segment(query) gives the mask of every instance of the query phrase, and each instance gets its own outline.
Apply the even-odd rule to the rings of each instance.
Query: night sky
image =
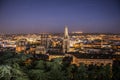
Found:
[[[86,33],[93,32],[101,32],[105,33],[107,32],[116,33],[120,33],[120,0],[0,0],[0,33],[30,33],[49,32],[63,32],[64,30],[64,26],[67,25],[69,29],[69,31],[82,31]]]

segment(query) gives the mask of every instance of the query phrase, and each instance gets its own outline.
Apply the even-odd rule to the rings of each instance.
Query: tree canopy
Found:
[[[109,64],[105,65],[99,65],[99,66],[95,64],[88,65],[81,63],[80,62],[80,66],[74,65],[76,64],[72,64],[69,62],[67,62],[61,58],[57,58],[50,61],[34,59],[35,58],[31,55],[27,54],[20,54],[6,53],[2,53],[4,54],[0,54],[0,80],[119,80],[120,78],[120,64],[117,62],[120,62],[120,61],[115,62],[112,68],[111,67]],[[29,62],[31,63],[26,65],[25,61],[29,59],[32,59],[32,62]],[[70,61],[69,59],[68,61]]]

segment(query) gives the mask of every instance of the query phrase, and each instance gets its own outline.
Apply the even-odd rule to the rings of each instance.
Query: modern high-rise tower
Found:
[[[68,28],[69,27],[65,26],[64,32],[63,45],[63,53],[67,53],[69,50],[70,45],[69,47],[70,43],[69,45],[70,42],[69,41],[68,29]]]

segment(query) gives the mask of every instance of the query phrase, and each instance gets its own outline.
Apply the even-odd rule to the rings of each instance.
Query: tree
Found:
[[[11,70],[12,68],[10,66],[6,65],[1,65],[0,68],[0,80],[10,80],[11,78]]]
[[[85,64],[81,63],[80,62],[80,66],[78,68],[74,78],[76,80],[86,80],[87,78],[87,70],[85,66]]]
[[[74,74],[76,70],[74,69],[77,68],[73,65],[69,65],[69,66],[65,68],[67,68],[66,71],[66,75],[68,76],[66,76],[68,80],[72,80],[74,78]]]
[[[87,71],[88,75],[88,79],[93,80],[100,80],[101,78],[101,70],[102,70],[104,69],[100,68],[101,67],[95,64],[91,64],[87,67],[89,69]]]
[[[105,80],[111,80],[112,76],[112,70],[110,64],[108,64],[104,66],[105,75],[104,73],[105,77],[104,76]]]
[[[112,80],[120,80],[120,60],[116,60],[113,62],[113,66],[112,69],[113,75]]]
[[[50,63],[49,62],[50,71],[48,72],[48,76],[49,80],[65,80],[66,78],[64,72],[63,70],[62,72],[62,65],[63,67],[62,63],[62,59],[60,58],[56,58],[58,59],[54,59],[54,61]]]
[[[13,66],[7,65],[1,65],[0,68],[0,79],[3,80],[15,80],[21,78],[26,79],[24,80],[28,80],[27,76],[20,68],[18,64],[13,64]]]
[[[33,69],[29,71],[29,76],[31,80],[48,80],[47,77],[47,73],[44,72],[44,70],[37,69]]]

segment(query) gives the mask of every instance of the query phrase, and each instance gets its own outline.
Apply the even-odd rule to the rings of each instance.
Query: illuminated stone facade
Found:
[[[87,65],[91,64],[95,64],[99,65],[104,64],[102,65],[110,64],[112,67],[113,60],[111,59],[87,59],[77,58],[73,56],[73,59],[72,64],[80,65],[80,63],[83,63]]]
[[[16,46],[16,51],[17,53],[22,52],[24,52],[26,50],[27,40],[25,39],[21,39],[17,41]]]
[[[67,26],[65,26],[64,34],[63,45],[63,53],[65,53],[69,52],[70,43],[69,39],[68,30]]]

